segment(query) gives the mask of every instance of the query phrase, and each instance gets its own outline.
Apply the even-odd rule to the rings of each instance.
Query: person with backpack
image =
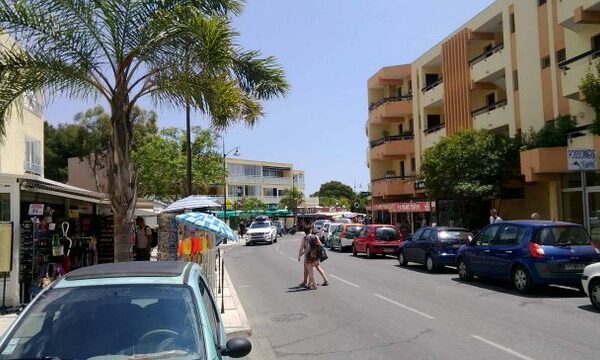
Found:
[[[150,261],[151,251],[152,247],[156,246],[157,240],[157,236],[154,235],[154,231],[148,226],[145,223],[144,219],[141,217],[137,217],[136,220],[137,229],[135,234],[136,236],[136,261]]]
[[[304,273],[303,282],[298,285],[313,290],[317,289],[314,274],[315,267],[323,278],[323,282],[322,286],[326,286],[329,284],[325,274],[320,265],[321,259],[326,259],[323,255],[324,249],[322,243],[312,231],[313,230],[311,226],[305,226],[304,228],[305,234],[300,245],[298,259],[299,262],[303,254],[305,258],[304,263]]]

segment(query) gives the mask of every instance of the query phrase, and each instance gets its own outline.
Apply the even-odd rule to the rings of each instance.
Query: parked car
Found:
[[[457,266],[460,278],[466,281],[476,276],[510,280],[516,289],[521,292],[527,292],[537,285],[545,285],[554,284],[572,286],[579,286],[584,268],[589,264],[600,261],[599,251],[591,245],[590,237],[584,227],[575,223],[529,220],[509,221],[491,224],[486,227],[467,245],[461,246],[457,253]]]
[[[404,241],[400,247],[398,253],[398,260],[401,266],[405,266],[410,262],[424,264],[429,272],[433,272],[444,266],[454,266],[456,262],[456,252],[460,246],[466,244],[472,239],[472,235],[467,229],[450,227],[425,227],[418,230],[409,238]]]
[[[321,230],[324,224],[330,222],[329,220],[316,220],[313,224],[313,232],[316,234],[318,234]]]
[[[226,341],[224,327],[210,288],[198,264],[181,262],[160,262],[131,262],[104,264],[83,268],[69,273],[49,286],[33,299],[0,341],[0,352],[2,359],[81,359],[100,358],[123,359],[216,359],[226,356],[237,358],[247,355],[251,349],[251,343],[245,338],[236,338]]]
[[[317,233],[316,233],[319,238],[321,241],[321,243],[325,244],[325,240],[331,224],[333,224],[330,222],[325,222]]]
[[[330,243],[331,241],[331,248],[338,250],[341,252],[348,248],[352,246],[354,239],[359,232],[363,229],[364,225],[360,224],[347,224],[342,224],[332,233]]]
[[[247,245],[253,245],[259,243],[265,243],[272,244],[277,241],[277,227],[270,221],[254,221],[247,230],[244,236]]]
[[[586,266],[583,272],[581,281],[582,287],[585,292],[589,297],[592,304],[600,311],[600,262]]]
[[[366,225],[363,228],[353,240],[352,248],[352,252],[355,257],[359,253],[365,253],[368,258],[372,258],[375,254],[380,254],[384,256],[388,255],[392,255],[396,256],[399,247],[402,243],[402,236],[393,225]]]
[[[331,223],[324,225],[327,226],[327,230],[322,230],[321,242],[325,245],[324,246],[331,249],[332,247],[332,238],[334,233],[336,233],[343,224],[339,223],[335,222],[337,223]]]

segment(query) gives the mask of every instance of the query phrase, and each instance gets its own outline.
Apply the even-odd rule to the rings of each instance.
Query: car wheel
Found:
[[[352,254],[353,256],[357,256],[358,254],[354,245],[352,247]]]
[[[428,272],[435,272],[437,269],[437,267],[431,255],[428,255],[427,254],[425,264],[426,262],[426,268]]]
[[[470,281],[473,279],[473,275],[470,270],[468,264],[465,259],[462,258],[458,260],[457,269],[458,267],[458,273],[461,280],[466,281]]]
[[[599,310],[600,310],[600,280],[594,280],[589,286],[589,297],[592,304]]]
[[[398,252],[398,257],[399,265],[402,266],[406,266],[408,262],[405,257],[402,250]]]
[[[530,291],[532,287],[531,278],[523,266],[519,266],[514,269],[512,277],[513,280],[513,284],[517,291],[522,292],[520,293],[525,293]]]
[[[371,251],[370,247],[367,247],[366,250],[366,254],[367,258],[372,259],[374,256]]]

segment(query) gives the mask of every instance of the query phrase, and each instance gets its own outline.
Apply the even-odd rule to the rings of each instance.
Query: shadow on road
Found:
[[[535,288],[529,293],[521,293],[514,289],[510,283],[506,282],[483,278],[476,278],[475,280],[467,282],[463,281],[458,277],[453,277],[452,281],[485,289],[525,298],[578,298],[585,297],[584,293],[573,287],[574,288],[559,286],[540,286]],[[487,296],[486,294],[479,296]]]
[[[351,253],[349,256],[354,258],[359,259],[370,261],[381,260],[395,260],[396,258],[395,256],[391,255],[385,255],[383,256],[379,255],[375,255],[371,258],[369,258],[364,254],[358,254],[355,258]]]
[[[427,271],[425,265],[415,264],[409,264],[405,266],[400,266],[399,264],[395,264],[394,266],[399,268],[426,274],[434,276],[437,275],[441,275],[456,274],[457,270],[454,268],[443,267],[431,273]]]
[[[577,307],[579,308],[586,311],[598,314],[600,314],[600,310],[599,310],[594,306],[590,304],[588,305],[582,305]]]
[[[286,293],[295,293],[309,291],[311,290],[305,287],[298,286],[294,286],[287,289]]]

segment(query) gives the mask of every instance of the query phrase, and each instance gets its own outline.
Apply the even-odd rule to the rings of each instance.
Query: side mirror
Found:
[[[252,344],[247,338],[241,337],[237,337],[231,339],[227,341],[226,348],[221,350],[221,356],[227,356],[233,358],[239,358],[243,357],[247,355],[251,352],[252,348]]]

